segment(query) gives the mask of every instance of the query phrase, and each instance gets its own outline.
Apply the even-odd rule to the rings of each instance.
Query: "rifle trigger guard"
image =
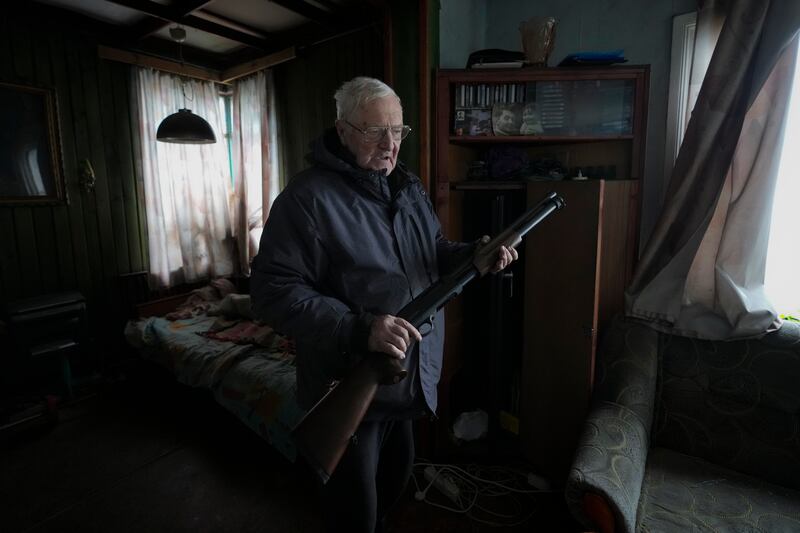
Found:
[[[433,322],[436,316],[432,315],[428,317],[420,324],[419,329],[420,333],[423,337],[426,336],[434,330],[434,326]]]

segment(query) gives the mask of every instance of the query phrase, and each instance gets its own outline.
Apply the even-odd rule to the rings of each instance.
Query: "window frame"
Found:
[[[694,102],[691,102],[690,87],[692,67],[694,61],[695,39],[697,20],[697,11],[673,17],[672,44],[666,138],[664,157],[664,191],[668,186],[675,161],[679,151]]]

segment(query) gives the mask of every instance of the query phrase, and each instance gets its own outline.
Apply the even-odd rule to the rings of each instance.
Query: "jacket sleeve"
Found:
[[[440,275],[445,275],[463,262],[467,260],[475,250],[475,243],[467,243],[448,240],[443,235],[441,231],[441,225],[430,201],[426,193],[423,190],[422,194],[428,207],[428,211],[436,231],[435,235],[438,270]]]
[[[439,272],[441,276],[453,270],[473,255],[476,245],[473,243],[467,243],[452,241],[443,238],[440,229],[437,235],[437,253]]]
[[[369,313],[357,313],[325,290],[325,277],[330,261],[311,212],[296,196],[283,194],[276,199],[262,234],[259,251],[253,262],[251,281],[251,298],[254,315],[283,333],[318,347],[320,356],[332,358],[325,366],[331,369],[341,368],[342,363],[351,364],[350,354],[365,352],[372,317]]]

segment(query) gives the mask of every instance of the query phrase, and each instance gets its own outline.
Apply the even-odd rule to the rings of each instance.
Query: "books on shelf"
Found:
[[[484,135],[492,135],[493,131],[492,116],[492,108],[499,104],[520,104],[524,102],[525,92],[525,84],[461,84],[456,86],[454,90],[455,108],[453,130],[455,135],[477,136]]]
[[[552,134],[558,134],[564,132],[567,126],[567,92],[566,88],[562,82],[557,81],[553,82],[544,82],[536,84],[535,92],[541,118],[541,123],[545,132]]]
[[[452,125],[452,133],[457,136],[498,135],[492,123],[492,109],[497,113],[505,106],[524,108],[529,120],[518,126],[520,120],[515,120],[513,130],[519,129],[518,135],[572,136],[611,135],[630,135],[633,129],[633,106],[634,86],[627,80],[543,80],[530,83],[458,83],[453,86],[452,100],[455,120]]]
[[[455,108],[462,108],[489,107],[497,103],[523,103],[525,100],[525,84],[461,84],[455,86]]]

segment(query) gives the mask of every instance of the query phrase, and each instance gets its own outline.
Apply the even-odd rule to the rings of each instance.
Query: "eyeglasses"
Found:
[[[399,142],[406,138],[411,131],[411,127],[407,125],[391,126],[372,126],[365,129],[359,128],[346,120],[342,121],[362,134],[363,138],[366,143],[376,143],[382,140],[388,132],[391,136],[391,139]]]

